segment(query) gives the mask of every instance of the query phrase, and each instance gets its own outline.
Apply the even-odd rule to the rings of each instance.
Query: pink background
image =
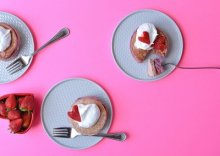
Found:
[[[184,37],[184,53],[180,64],[183,66],[198,65],[220,65],[219,41],[220,31],[220,23],[218,17],[220,12],[218,0],[204,0],[200,1],[186,0],[120,0],[75,0],[40,0],[36,1],[16,0],[0,0],[0,10],[12,13],[18,16],[26,22],[32,31],[35,38],[36,48],[43,44],[61,28],[66,26],[71,29],[71,35],[42,51],[35,59],[27,73],[19,79],[11,83],[0,85],[0,95],[15,92],[33,92],[37,99],[37,112],[33,127],[26,135],[11,135],[7,130],[8,122],[0,119],[0,155],[31,155],[35,156],[42,155],[103,155],[107,156],[116,155],[174,156],[220,156],[220,121],[220,103],[219,88],[220,70],[185,70],[177,69],[169,76],[159,81],[147,83],[134,80],[128,77],[118,69],[112,57],[111,46],[112,35],[118,23],[127,15],[137,10],[150,8],[160,10],[168,14],[177,22],[181,29]],[[95,146],[85,150],[78,151],[67,149],[58,145],[48,138],[41,124],[39,112],[43,98],[49,89],[58,82],[70,77],[84,77],[95,81],[106,89],[112,100],[114,111],[114,121],[109,132],[126,131],[130,137],[123,143],[105,139]]]

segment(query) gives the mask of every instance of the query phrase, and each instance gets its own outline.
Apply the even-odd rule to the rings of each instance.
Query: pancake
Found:
[[[168,51],[168,39],[166,35],[162,31],[157,28],[158,35],[157,36],[155,40],[153,45],[151,46],[154,47],[150,50],[146,50],[140,49],[135,47],[135,43],[136,39],[137,31],[134,32],[131,38],[130,43],[130,49],[132,54],[136,61],[141,63],[142,62],[146,59],[148,55],[152,52],[164,57],[165,56],[167,55]]]
[[[83,97],[76,100],[72,107],[76,104],[82,104],[86,105],[88,104],[92,104],[92,103],[97,105],[100,111],[100,116],[96,124],[91,127],[87,128],[80,127],[78,123],[74,120],[68,116],[68,119],[69,121],[72,125],[75,130],[79,133],[83,135],[93,135],[99,133],[100,131],[104,126],[107,120],[107,112],[104,106],[100,100],[96,97]]]
[[[0,52],[0,60],[5,60],[9,58],[14,54],[16,54],[16,52],[18,52],[20,45],[20,37],[17,31],[18,30],[16,30],[12,27],[9,25],[5,23],[0,23],[0,27],[2,27],[6,29],[9,29],[11,34],[11,42],[10,46],[5,50],[6,51]]]
[[[130,46],[131,52],[133,56],[136,60],[136,61],[141,63],[142,62],[146,59],[147,55],[151,52],[149,50],[145,50],[136,48],[135,46],[136,36],[137,32],[135,31],[132,36],[130,42]]]

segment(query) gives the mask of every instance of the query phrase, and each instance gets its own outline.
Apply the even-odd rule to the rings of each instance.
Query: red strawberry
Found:
[[[144,43],[149,44],[150,44],[150,40],[149,33],[145,31],[144,31],[142,36],[137,38],[139,39],[139,40]]]
[[[166,42],[166,38],[163,36],[159,35],[154,42],[154,46],[153,44],[154,49],[163,51],[164,50],[166,49],[166,44],[165,46]]]
[[[18,101],[19,106],[22,102],[24,98],[25,97],[20,97],[19,96]]]
[[[14,95],[12,94],[10,95],[9,95],[5,102],[6,108],[8,109],[12,109],[16,108],[17,104],[16,103],[16,99]]]
[[[8,112],[8,116],[7,116],[9,120],[13,120],[17,119],[21,117],[21,115],[20,111],[16,110],[12,110]]]
[[[81,122],[81,119],[80,114],[78,108],[78,106],[76,105],[74,105],[71,112],[68,112],[68,116],[74,120],[79,121],[77,122]]]
[[[5,104],[0,104],[0,115],[4,117],[8,116],[7,115],[6,107]]]
[[[32,115],[31,117],[31,113],[27,112],[25,112],[22,116],[23,122],[22,127],[27,128],[28,128],[29,124],[30,125]]]
[[[25,97],[24,97],[23,101],[22,99],[20,106],[19,104],[19,109],[22,111],[33,111],[34,107],[34,97],[32,96],[27,96]]]
[[[10,128],[11,132],[16,133],[20,131],[22,126],[23,120],[20,118],[15,120],[10,121],[9,128]]]
[[[165,36],[159,35],[158,35],[155,40],[154,43],[159,43],[164,44],[166,40]]]
[[[158,50],[164,51],[166,48],[167,47],[163,44],[155,44],[154,47],[157,51]]]

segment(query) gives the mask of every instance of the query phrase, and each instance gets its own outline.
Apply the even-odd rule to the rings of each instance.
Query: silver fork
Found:
[[[53,137],[69,138],[75,138],[77,136],[81,135],[81,134],[77,132],[74,128],[70,127],[60,127],[58,128],[54,128],[53,131]],[[113,139],[118,141],[122,141],[126,140],[127,137],[125,133],[121,132],[122,133],[107,133],[109,134],[100,133],[93,135],[82,135],[85,136],[90,136],[101,137]]]
[[[33,54],[29,55],[22,55],[6,67],[6,69],[11,75],[22,69],[29,64],[34,55],[35,55],[40,51],[49,45],[69,35],[70,32],[68,28],[64,28],[62,29],[52,38],[46,43],[34,52]]]
[[[184,69],[220,69],[220,66],[197,66],[191,67],[193,66],[188,67],[190,66],[186,67],[177,65],[173,63],[167,63],[163,64],[163,66],[167,66],[168,65],[173,66],[177,68]]]

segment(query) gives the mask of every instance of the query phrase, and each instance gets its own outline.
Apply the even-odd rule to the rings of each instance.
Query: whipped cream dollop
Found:
[[[78,124],[80,127],[87,128],[91,127],[96,124],[96,123],[98,120],[100,116],[100,111],[97,105],[95,104],[77,104],[79,112],[81,118],[81,122],[78,122]]]
[[[4,51],[10,46],[11,42],[11,34],[9,29],[6,29],[2,27],[0,27],[0,52],[3,52]]]
[[[137,30],[136,39],[134,44],[136,48],[146,50],[151,50],[152,48],[151,46],[154,42],[158,34],[157,31],[156,27],[152,24],[150,23],[145,23],[141,25],[140,25]],[[150,41],[150,44],[145,43],[140,41],[139,38],[140,36],[141,38],[143,36],[143,32],[148,32]]]

